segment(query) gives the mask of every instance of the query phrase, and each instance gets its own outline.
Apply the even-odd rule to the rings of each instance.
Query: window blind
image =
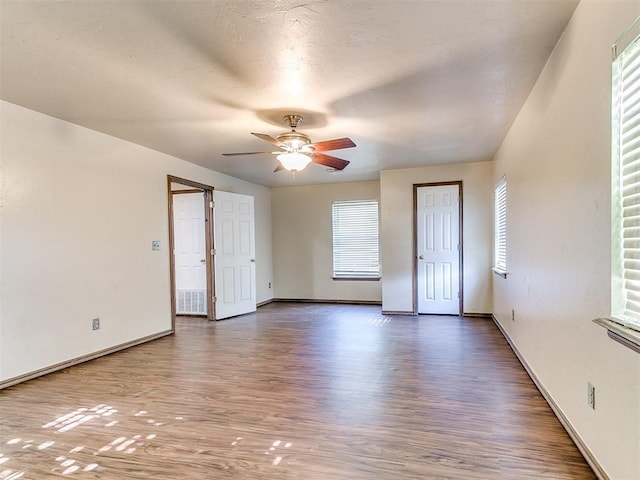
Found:
[[[366,201],[346,201],[334,202],[332,206],[333,241],[333,271],[334,277],[376,277],[380,275],[379,256],[378,223],[378,203],[375,199]]]
[[[640,35],[626,47],[614,61],[613,70],[613,133],[614,181],[618,183],[613,188],[614,243],[613,278],[619,277],[619,282],[613,282],[613,288],[621,289],[621,292],[612,292],[612,302],[614,306],[614,318],[631,327],[640,330]]]
[[[507,241],[506,236],[507,218],[507,190],[506,175],[495,185],[494,196],[494,269],[500,273],[506,273],[506,255]]]

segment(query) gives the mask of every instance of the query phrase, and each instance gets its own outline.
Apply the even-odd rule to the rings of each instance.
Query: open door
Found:
[[[256,311],[255,245],[254,197],[250,196],[218,191],[214,191],[214,198],[215,282],[215,306],[216,320],[222,319]]]

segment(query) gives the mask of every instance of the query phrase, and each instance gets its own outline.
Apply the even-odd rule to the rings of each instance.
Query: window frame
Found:
[[[332,221],[332,280],[352,280],[375,281],[381,279],[379,223],[380,216],[379,209],[379,202],[376,198],[367,200],[337,200],[332,203],[331,217]],[[370,209],[370,213],[375,212],[375,219],[370,219],[372,224],[350,225],[347,221],[342,232],[335,229],[341,229],[339,216],[342,212],[343,222],[345,222],[344,216],[354,215],[358,212],[352,209],[359,209],[361,213]],[[363,257],[361,263],[344,260],[356,252],[362,255],[363,251],[361,242],[362,238],[357,238],[355,233],[362,234],[361,228],[372,228],[376,231],[364,232],[367,236],[375,236],[375,241],[370,240],[364,243],[368,250],[375,255],[375,259],[371,257]],[[341,248],[345,251],[340,251],[337,246],[341,240],[345,242]],[[348,265],[357,267],[349,270]],[[352,230],[350,234],[347,230],[350,226]]]
[[[494,273],[505,278],[507,277],[507,179],[505,173],[494,187],[494,246],[493,265],[492,269]]]
[[[640,227],[640,161],[640,110],[640,29],[639,18],[620,38],[613,47],[611,122],[612,126],[611,175],[612,182],[611,249],[611,320],[640,333],[640,278],[640,257],[636,258],[636,254],[640,254],[640,232],[634,235],[631,231]],[[638,105],[630,105],[631,116],[625,119],[625,105],[623,99],[626,91],[637,89],[633,96]],[[625,72],[626,61],[630,56],[632,60],[628,63],[633,67],[631,72]],[[639,143],[626,154],[625,147]],[[625,76],[632,79],[628,85],[624,80]],[[638,194],[639,198],[630,198]]]

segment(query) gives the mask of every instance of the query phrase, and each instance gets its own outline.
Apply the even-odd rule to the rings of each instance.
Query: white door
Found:
[[[255,250],[254,198],[250,196],[218,191],[214,191],[215,269],[215,314],[216,320],[251,312],[256,311]]]
[[[188,314],[207,315],[206,262],[204,192],[200,193],[173,194],[174,249],[176,311],[177,314]]]
[[[460,255],[459,244],[460,240],[459,195],[458,185],[424,186],[417,189],[417,283],[418,313],[431,314],[460,314]]]

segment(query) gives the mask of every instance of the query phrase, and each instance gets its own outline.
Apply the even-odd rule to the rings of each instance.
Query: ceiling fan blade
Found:
[[[249,152],[229,153],[222,153],[223,156],[238,156],[249,155],[268,154],[272,154],[275,152],[268,152],[264,151],[266,152]]]
[[[315,163],[330,167],[337,170],[341,170],[345,168],[350,162],[346,160],[335,157],[321,153],[316,153],[312,161]]]
[[[355,147],[357,145],[350,139],[345,137],[337,139],[319,142],[311,144],[315,149],[316,152],[328,151],[342,149]]]
[[[273,173],[276,173],[284,169],[284,168],[281,162],[278,162],[278,163]]]
[[[270,136],[270,135],[258,133],[251,132],[251,134],[280,148],[284,149],[285,145],[276,139]]]

